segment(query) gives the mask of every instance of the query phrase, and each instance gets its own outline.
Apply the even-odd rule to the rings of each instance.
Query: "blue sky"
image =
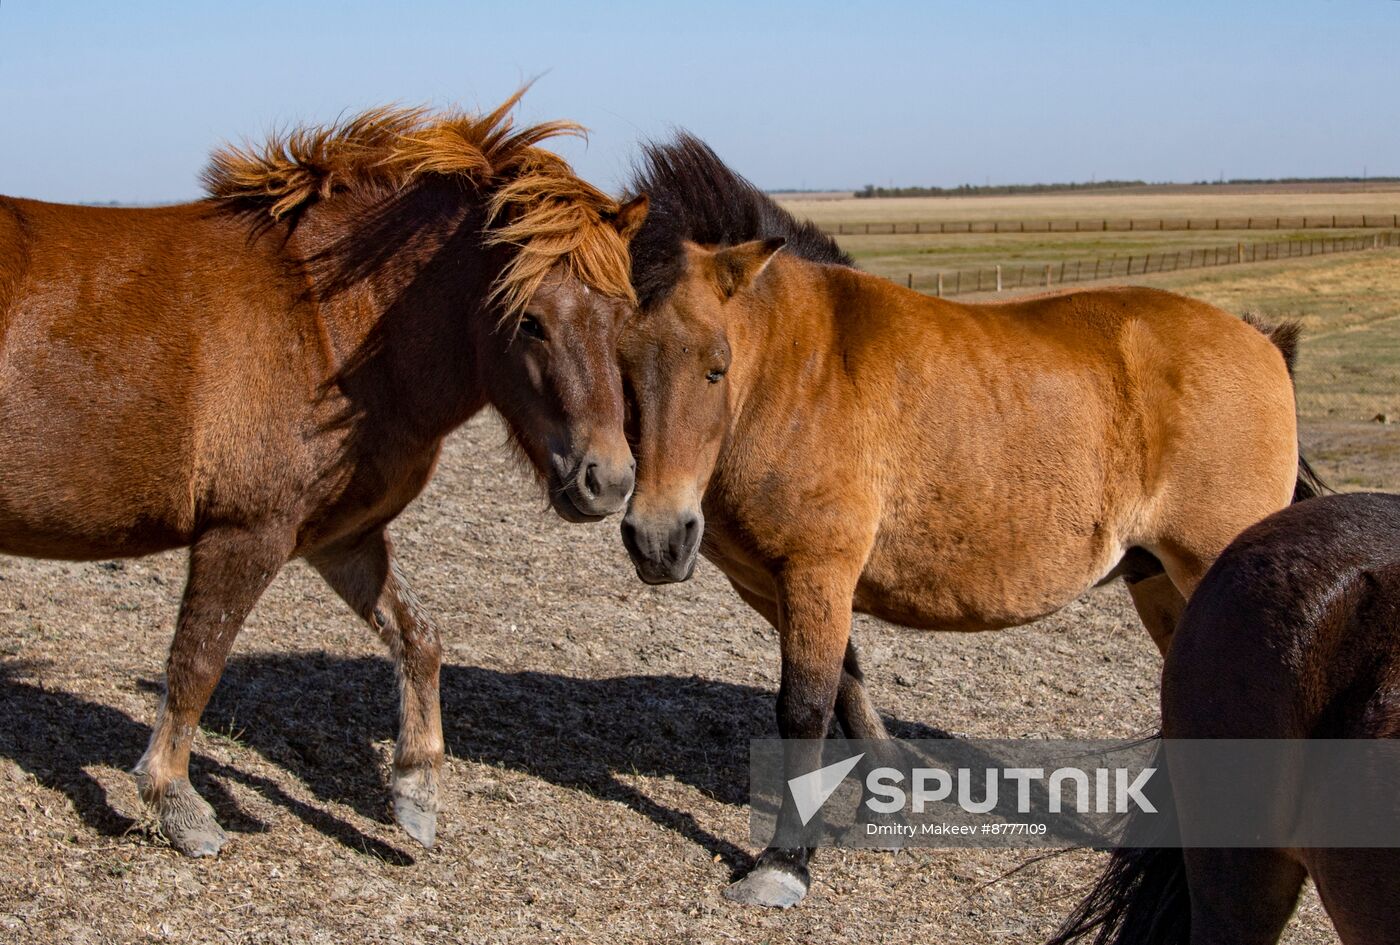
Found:
[[[791,2],[447,3],[286,2],[82,3],[53,0],[0,0],[0,193],[56,200],[164,201],[197,196],[197,176],[212,145],[299,120],[323,120],[381,101],[493,105],[525,78],[543,74],[522,108],[525,118],[573,117],[594,130],[590,143],[560,146],[582,174],[609,188],[623,179],[637,141],[683,126],[708,139],[727,160],[764,187],[852,187],[876,184],[1058,181],[1118,177],[1163,180],[1400,173],[1400,2],[1385,0],[1190,2]]]

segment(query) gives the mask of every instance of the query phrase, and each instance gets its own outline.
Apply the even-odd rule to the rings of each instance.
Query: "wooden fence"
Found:
[[[822,231],[830,235],[888,235],[994,233],[1146,232],[1159,231],[1217,231],[1307,229],[1400,228],[1400,214],[1364,214],[1358,215],[1274,216],[1195,218],[1057,220],[993,220],[969,221],[845,223],[821,225]]]
[[[1103,279],[1116,279],[1189,269],[1400,246],[1400,232],[1392,231],[1361,236],[1250,243],[1140,254],[1126,254],[1045,264],[1035,263],[1002,264],[988,268],[940,272],[927,284],[910,274],[905,281],[908,286],[940,296],[1030,288],[1047,288],[1062,284]]]

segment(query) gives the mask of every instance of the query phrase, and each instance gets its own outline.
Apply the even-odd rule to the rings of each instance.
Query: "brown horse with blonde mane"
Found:
[[[867,695],[850,635],[853,609],[917,629],[977,631],[1021,625],[1053,612],[1094,586],[1122,575],[1153,641],[1165,652],[1185,601],[1217,555],[1242,529],[1314,490],[1300,470],[1290,365],[1297,330],[1249,324],[1203,303],[1152,289],[1110,288],[993,305],[965,305],[922,295],[856,270],[833,241],[787,214],[692,137],[649,148],[632,188],[651,198],[651,212],[632,245],[633,279],[644,314],[623,331],[620,349],[638,470],[622,538],[643,581],[661,583],[689,578],[701,550],[778,632],[782,652],[777,727],[784,738],[805,740],[789,754],[802,771],[814,770],[833,712],[850,738],[887,737]],[[807,894],[809,850],[769,848],[727,894],[740,902],[789,907]],[[779,817],[796,817],[789,795]]]
[[[326,127],[303,127],[257,148],[228,148],[216,153],[205,175],[210,198],[183,206],[107,210],[0,197],[0,553],[78,560],[141,555],[189,545],[189,571],[168,662],[166,691],[149,746],[135,770],[143,798],[156,808],[164,835],[185,854],[214,855],[227,840],[210,807],[189,785],[189,755],[199,720],[246,615],[285,562],[303,556],[386,643],[398,667],[402,708],[391,782],[396,818],[424,846],[435,841],[437,779],[444,751],[438,696],[440,641],[395,564],[386,527],[428,482],[445,435],[489,404],[500,410],[520,451],[545,481],[554,508],[570,521],[594,520],[623,507],[634,481],[614,346],[622,323],[635,311],[626,244],[645,215],[645,200],[621,205],[581,180],[540,141],[582,130],[568,121],[517,127],[509,115],[520,92],[487,115],[384,108]]]

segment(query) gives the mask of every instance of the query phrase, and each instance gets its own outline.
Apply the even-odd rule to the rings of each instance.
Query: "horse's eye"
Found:
[[[713,369],[707,373],[707,380],[712,384],[718,383],[725,375],[726,371],[723,369]]]
[[[536,340],[544,340],[546,336],[544,328],[537,318],[529,315],[524,315],[521,319],[519,325],[519,331],[529,337]]]

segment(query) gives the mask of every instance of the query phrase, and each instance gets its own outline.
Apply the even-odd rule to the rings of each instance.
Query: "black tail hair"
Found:
[[[1092,934],[1094,945],[1188,945],[1190,937],[1190,899],[1176,817],[1149,819],[1138,810],[1127,818],[1122,837],[1153,845],[1142,847],[1123,847],[1113,851],[1108,867],[1081,903],[1062,924],[1048,945],[1070,945]],[[1164,812],[1171,803],[1169,792],[1149,782],[1147,789],[1155,806]],[[1166,754],[1159,744],[1153,765],[1164,772]]]
[[[1245,313],[1242,320],[1263,334],[1278,348],[1284,359],[1290,379],[1293,381],[1299,340],[1301,335],[1301,323],[1289,321],[1273,324],[1252,313]],[[1308,462],[1299,448],[1298,473],[1292,502],[1296,503],[1334,491],[1328,487]]]

